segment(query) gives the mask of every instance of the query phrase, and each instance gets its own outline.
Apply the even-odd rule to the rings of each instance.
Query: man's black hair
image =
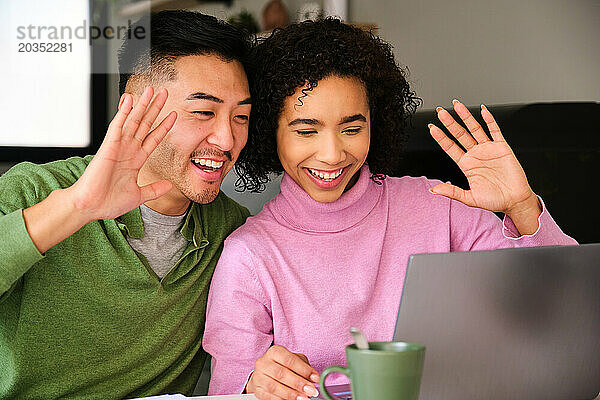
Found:
[[[214,17],[195,12],[180,10],[163,11],[145,16],[130,26],[128,33],[119,51],[119,91],[121,95],[125,92],[127,84],[132,75],[153,75],[158,74],[169,79],[175,79],[175,72],[172,65],[178,57],[194,55],[214,54],[227,61],[238,60],[246,69],[247,65],[247,58],[250,48],[250,40],[246,33]],[[145,34],[149,36],[149,40],[137,40],[135,34],[135,29],[140,26],[146,30]],[[146,31],[150,26],[150,33]]]

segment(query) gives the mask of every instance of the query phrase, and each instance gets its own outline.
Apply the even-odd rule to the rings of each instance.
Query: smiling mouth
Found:
[[[331,171],[321,171],[309,168],[306,168],[312,176],[316,178],[325,182],[331,182],[338,178],[340,176],[341,176],[344,171],[346,167],[337,170]]]
[[[215,172],[222,168],[224,164],[224,161],[217,161],[205,158],[194,158],[191,160],[194,165],[200,169],[206,172]]]

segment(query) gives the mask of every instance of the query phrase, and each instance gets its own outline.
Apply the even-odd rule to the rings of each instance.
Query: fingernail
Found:
[[[427,125],[429,129],[430,129],[435,126],[434,124],[430,123]]]
[[[436,106],[436,112],[441,112],[439,111],[445,110],[443,108],[438,106],[437,108]]]
[[[455,106],[457,103],[461,103],[456,99],[453,99],[452,102]]]
[[[122,97],[122,99],[119,106],[119,110],[127,101],[128,103],[129,95],[128,93],[124,93]]]
[[[310,377],[310,378],[313,382],[318,383],[320,378],[318,374],[312,374]]]
[[[483,110],[487,110],[487,107],[483,104],[481,104],[481,109]]]
[[[303,390],[308,396],[315,397],[319,394],[317,390],[314,386],[306,385]]]
[[[430,192],[433,194],[437,194],[437,193],[433,191],[434,190],[430,188],[429,191]]]

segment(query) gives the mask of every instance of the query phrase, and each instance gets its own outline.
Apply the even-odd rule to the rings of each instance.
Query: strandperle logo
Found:
[[[17,34],[16,36],[17,40],[54,41],[81,39],[87,39],[90,45],[94,41],[102,38],[108,40],[113,39],[122,40],[126,37],[128,40],[135,39],[142,40],[146,38],[146,28],[141,25],[131,29],[132,21],[128,20],[128,26],[118,26],[114,27],[109,25],[102,27],[91,25],[88,26],[88,22],[84,19],[81,24],[76,26],[62,25],[63,26],[43,25],[35,25],[19,26],[16,28]]]

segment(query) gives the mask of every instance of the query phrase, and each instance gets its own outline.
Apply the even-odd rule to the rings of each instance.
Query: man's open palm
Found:
[[[137,183],[139,171],[149,156],[173,126],[177,117],[176,112],[170,112],[155,129],[151,129],[165,103],[168,95],[166,89],[157,94],[152,102],[153,92],[152,88],[147,88],[133,107],[133,96],[127,93],[122,96],[119,110],[110,124],[105,138],[99,150],[81,177],[71,188],[75,206],[90,216],[90,220],[101,219],[112,219],[137,207],[144,202],[160,197],[171,189],[172,184],[165,180],[157,182],[141,187]]]

